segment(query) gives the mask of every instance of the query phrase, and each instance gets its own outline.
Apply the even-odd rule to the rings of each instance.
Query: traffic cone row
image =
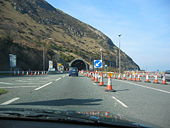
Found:
[[[111,73],[106,74],[108,73],[96,72],[83,72],[85,73],[84,75],[90,78],[96,83],[98,83],[99,87],[100,86],[104,85],[103,77],[104,78],[108,76],[108,83],[106,88],[106,92],[108,90],[113,90],[111,86],[109,85],[113,84],[110,82],[112,82],[111,79],[127,80],[132,81],[139,82],[143,81],[141,79],[141,77],[145,76],[145,81],[143,82],[150,83],[151,83],[150,77],[148,74],[144,75],[138,74],[137,75],[135,74],[131,75],[133,74],[125,74],[126,73],[122,74],[124,75],[118,74],[118,77],[116,77],[116,73],[110,74],[112,75],[109,74]],[[165,75],[162,79],[162,82],[160,82],[159,83],[158,78],[160,76],[156,75],[155,74],[153,83],[158,84],[167,84],[166,80],[165,79]],[[127,75],[130,77],[126,78]],[[38,71],[37,74],[39,74]],[[112,77],[110,76],[113,75],[112,76]]]
[[[14,75],[18,75],[23,76],[27,75],[27,76],[31,75],[29,76],[34,75],[44,75],[48,73],[44,71],[39,72],[41,71],[33,71],[35,72],[31,71],[14,71]]]

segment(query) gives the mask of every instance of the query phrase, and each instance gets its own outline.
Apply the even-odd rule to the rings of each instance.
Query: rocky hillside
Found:
[[[48,60],[53,60],[55,65],[58,61],[68,67],[69,62],[75,58],[82,58],[90,64],[92,63],[92,60],[100,58],[100,49],[103,48],[103,55],[105,64],[115,67],[116,65],[116,56],[118,49],[108,37],[101,32],[89,25],[84,23],[53,7],[44,0],[0,0],[0,60],[4,60],[0,62],[0,70],[4,70],[9,68],[9,60],[8,54],[12,53],[17,55],[17,67],[21,69],[28,70],[28,69],[37,70],[42,70],[42,61],[43,49],[46,53],[46,68],[48,64]],[[125,69],[139,69],[139,66],[127,55],[123,52],[121,52],[122,66]]]

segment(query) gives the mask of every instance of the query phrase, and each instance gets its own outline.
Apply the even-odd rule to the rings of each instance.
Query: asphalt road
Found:
[[[74,110],[83,112],[96,111],[105,111],[133,118],[138,120],[142,123],[147,122],[151,123],[157,126],[166,128],[170,127],[170,85],[165,85],[149,83],[139,82],[135,82],[122,80],[112,79],[112,87],[116,92],[105,92],[105,86],[98,86],[98,84],[93,82],[90,78],[85,77],[81,75],[78,77],[69,77],[68,74],[59,74],[55,75],[43,75],[35,76],[13,77],[0,77],[0,88],[8,89],[8,93],[0,95],[0,107],[14,106],[17,107],[23,107],[33,108],[31,107],[40,108],[45,108],[67,110]],[[104,82],[107,86],[107,80],[105,77]]]

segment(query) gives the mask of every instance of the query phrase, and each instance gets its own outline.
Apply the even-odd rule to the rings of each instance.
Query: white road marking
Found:
[[[129,82],[125,81],[121,81],[121,82],[128,83],[133,85],[137,85],[137,86],[150,89],[162,92],[167,93],[169,93],[170,95],[170,92],[168,91],[163,90],[150,87],[141,85],[139,84]],[[119,81],[120,81],[120,80],[119,79]]]
[[[38,87],[36,86],[12,86],[10,87],[0,87],[1,88],[15,88],[28,87]]]
[[[21,98],[17,97],[15,98],[14,98],[3,103],[0,105],[7,105]]]
[[[12,85],[12,83],[0,82],[0,84],[3,84]]]
[[[120,103],[123,107],[128,108],[128,106],[121,101],[116,98],[113,96],[112,97],[113,99]]]
[[[39,87],[35,89],[33,89],[37,91],[38,90],[51,84],[53,82],[50,82],[46,84]]]
[[[54,81],[57,81],[61,79],[62,78],[59,78]]]
[[[14,85],[22,85],[25,84],[23,85],[28,84],[44,84],[44,82],[39,82],[37,83],[14,83]]]
[[[15,81],[22,82],[27,82],[29,81],[21,80],[17,80]]]

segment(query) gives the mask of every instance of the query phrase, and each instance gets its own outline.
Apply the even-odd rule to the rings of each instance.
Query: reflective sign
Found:
[[[12,68],[16,67],[16,55],[10,54],[9,53],[10,65],[11,69]]]
[[[102,68],[103,67],[102,60],[94,60],[94,68]]]

